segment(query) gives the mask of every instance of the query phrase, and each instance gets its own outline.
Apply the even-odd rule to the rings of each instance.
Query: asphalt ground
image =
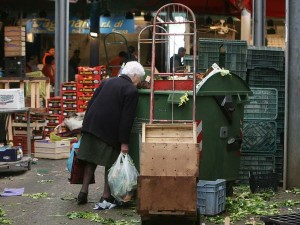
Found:
[[[31,170],[13,166],[8,169],[0,169],[0,192],[3,192],[4,188],[25,188],[24,195],[22,196],[0,197],[0,207],[4,210],[6,214],[5,218],[12,220],[14,225],[57,225],[102,224],[98,222],[93,222],[88,219],[69,219],[67,214],[71,212],[85,212],[96,213],[101,217],[115,220],[136,221],[133,223],[139,225],[140,216],[136,213],[135,203],[125,207],[121,207],[108,210],[94,210],[93,208],[96,202],[98,202],[101,196],[103,188],[104,167],[97,167],[95,175],[96,183],[90,185],[89,194],[89,202],[85,205],[77,205],[76,198],[80,189],[81,185],[68,184],[69,173],[66,168],[66,159],[62,160],[53,160],[39,159],[36,163],[31,165]],[[40,197],[40,193],[45,193],[47,197]],[[34,198],[33,194],[37,194],[38,198]]]

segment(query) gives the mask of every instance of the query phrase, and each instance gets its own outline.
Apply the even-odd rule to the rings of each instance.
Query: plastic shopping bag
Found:
[[[133,194],[137,187],[137,181],[138,171],[137,171],[129,154],[125,154],[121,153],[120,154],[118,158],[111,168],[110,168],[108,176],[108,181],[111,192],[111,194],[114,198],[120,202],[127,202],[131,200]]]

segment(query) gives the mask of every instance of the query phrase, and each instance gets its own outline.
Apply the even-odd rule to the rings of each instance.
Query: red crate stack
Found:
[[[48,99],[47,108],[47,112],[50,114],[61,115],[62,111],[61,102],[61,97],[53,97]]]
[[[76,82],[66,82],[61,84],[61,88],[62,110],[62,115],[65,117],[69,117],[76,113],[77,113],[77,89]]]
[[[54,114],[50,114],[46,116],[46,126],[44,130],[44,137],[49,137],[51,132],[53,132],[56,127],[60,124],[61,124],[63,120],[63,116],[62,115]]]
[[[26,113],[16,113],[14,116],[12,124],[13,132],[13,142],[14,146],[21,146],[24,154],[28,154],[27,139],[27,120],[26,122],[27,117]],[[42,139],[43,135],[44,126],[46,125],[45,121],[45,117],[44,114],[34,113],[30,113],[30,129],[31,147],[32,153],[34,153],[34,149],[33,144],[34,144],[34,140],[41,139]]]
[[[77,84],[77,108],[78,112],[84,112],[86,109],[89,101],[92,97],[94,92],[101,82],[101,78],[106,72],[106,67],[104,66],[98,66],[96,67],[78,67]]]

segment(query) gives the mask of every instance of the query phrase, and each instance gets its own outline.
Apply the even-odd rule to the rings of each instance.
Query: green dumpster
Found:
[[[244,110],[244,105],[249,101],[248,98],[252,93],[246,83],[238,76],[234,74],[223,75],[219,72],[206,76],[197,86],[196,103],[196,120],[198,125],[197,129],[198,139],[201,151],[200,158],[199,178],[203,180],[207,180],[226,179],[227,181],[234,181],[238,179],[239,175],[240,155],[240,151],[242,135],[242,126]],[[193,100],[193,95],[192,91],[154,91],[154,120],[192,120]],[[139,101],[137,109],[137,115],[133,126],[130,143],[130,153],[139,171],[139,154],[141,143],[141,129],[142,123],[149,122],[150,94],[150,90],[142,89],[139,92]],[[180,98],[187,93],[189,101],[179,106]]]

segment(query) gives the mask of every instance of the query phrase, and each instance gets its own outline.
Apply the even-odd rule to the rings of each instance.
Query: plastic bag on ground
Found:
[[[125,154],[121,153],[120,154],[118,158],[111,168],[110,168],[108,176],[108,181],[111,193],[111,194],[117,201],[122,202],[127,202],[131,200],[133,194],[137,187],[137,181],[138,171],[137,171],[129,154]]]

